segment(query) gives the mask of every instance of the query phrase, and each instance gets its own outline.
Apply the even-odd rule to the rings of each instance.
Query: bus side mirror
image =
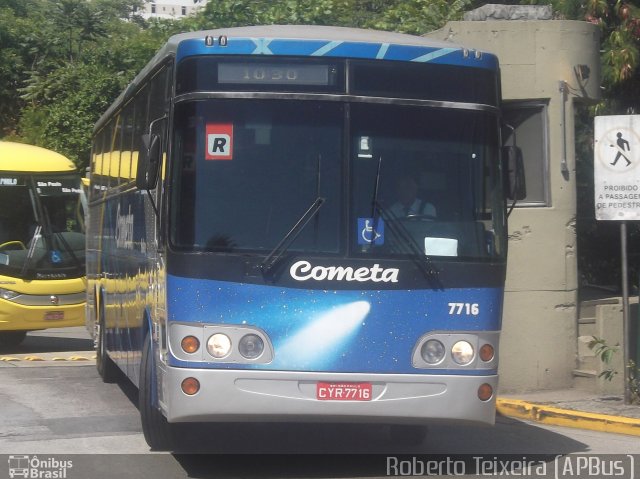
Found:
[[[160,160],[160,137],[156,134],[142,134],[143,148],[141,152],[137,167],[136,178],[136,185],[138,189],[145,190],[149,190],[154,189],[157,183]]]
[[[525,172],[522,151],[518,146],[505,146],[502,150],[503,174],[504,190],[508,199],[513,200],[522,200],[526,198],[526,194]]]

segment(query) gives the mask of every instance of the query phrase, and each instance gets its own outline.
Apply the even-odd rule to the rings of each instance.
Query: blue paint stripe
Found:
[[[256,47],[252,54],[260,54],[271,55],[274,53],[269,49],[269,45],[273,39],[257,38],[252,38],[251,40],[255,45]]]
[[[270,48],[274,54],[279,55],[312,56],[317,51],[327,45],[327,41],[315,40],[303,41],[292,41],[288,39],[275,39],[270,43]]]
[[[379,50],[376,56],[376,59],[383,59],[385,56],[389,48],[390,44],[386,43],[385,43],[381,45]]]
[[[321,56],[335,58],[381,59],[395,61],[427,62],[493,70],[498,68],[497,57],[491,54],[484,53],[480,59],[472,58],[464,58],[459,48],[438,48],[409,45],[401,45],[385,43],[361,43],[357,42],[286,39],[254,38],[230,38],[227,47],[216,45],[209,47],[205,46],[203,39],[194,39],[186,40],[178,45],[176,56],[177,61],[190,56],[199,55],[262,55],[316,57]]]
[[[458,51],[458,49],[450,48],[445,48],[426,54],[414,59],[411,61],[418,62],[429,62],[438,58],[448,55],[453,52]]]
[[[343,43],[342,41],[333,41],[328,43],[318,50],[311,54],[311,56],[323,56],[330,52]]]

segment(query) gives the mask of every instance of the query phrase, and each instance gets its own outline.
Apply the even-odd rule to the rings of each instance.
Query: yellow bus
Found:
[[[86,299],[85,258],[85,226],[81,177],[73,163],[62,155],[36,146],[0,141],[0,347],[16,345],[23,341],[28,331],[83,325]]]

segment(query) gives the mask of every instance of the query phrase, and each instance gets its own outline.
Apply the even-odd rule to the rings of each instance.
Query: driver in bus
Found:
[[[427,219],[435,219],[436,215],[436,207],[431,203],[418,197],[418,184],[415,178],[409,175],[399,177],[396,183],[396,191],[398,200],[390,207],[390,211],[393,216],[397,218],[418,217],[423,217]]]

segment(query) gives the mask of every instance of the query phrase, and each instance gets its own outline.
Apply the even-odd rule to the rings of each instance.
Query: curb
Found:
[[[31,362],[50,361],[54,361],[58,362],[63,361],[92,361],[96,359],[96,355],[84,356],[78,354],[64,357],[58,356],[42,356],[26,355],[4,356],[0,356],[0,362],[18,362],[27,361]]]
[[[640,419],[585,412],[554,407],[552,405],[536,404],[521,400],[497,398],[496,407],[498,413],[504,416],[533,421],[545,424],[584,429],[610,433],[614,433],[640,436]]]

